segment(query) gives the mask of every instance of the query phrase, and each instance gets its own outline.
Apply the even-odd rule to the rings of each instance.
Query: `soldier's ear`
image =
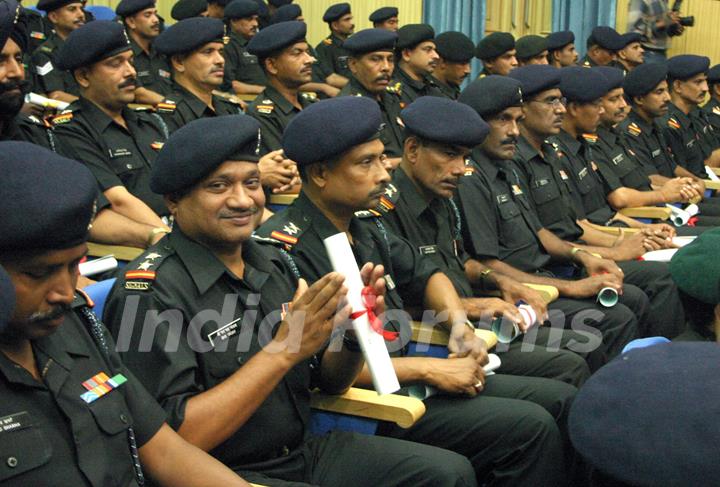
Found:
[[[414,165],[417,162],[420,145],[418,139],[413,136],[409,136],[405,139],[404,146],[403,155],[403,159],[407,160],[409,163]]]
[[[177,55],[173,55],[170,59],[172,68],[174,72],[183,72],[185,71],[184,62],[184,57]]]
[[[328,166],[324,163],[317,163],[308,165],[306,168],[307,179],[319,188],[325,188],[328,182],[327,178],[328,174]]]
[[[73,76],[80,87],[87,89],[90,84],[89,77],[89,73],[90,67],[81,67],[73,71]]]

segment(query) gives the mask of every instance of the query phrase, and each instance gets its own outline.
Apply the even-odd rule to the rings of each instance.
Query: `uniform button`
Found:
[[[13,468],[17,467],[18,463],[18,461],[16,457],[9,457],[6,462],[7,466],[11,468]]]
[[[237,357],[237,362],[242,365],[244,362],[244,358],[242,357]]]
[[[133,166],[131,164],[127,164],[126,167],[128,169],[132,169]]]
[[[288,456],[290,452],[290,450],[287,446],[283,446],[281,452],[282,456]]]
[[[126,415],[124,414],[120,414],[120,420],[125,424],[129,423],[128,422],[128,419]]]

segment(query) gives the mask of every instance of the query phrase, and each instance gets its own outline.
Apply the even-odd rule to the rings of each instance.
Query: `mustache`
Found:
[[[118,85],[118,88],[123,89],[121,88],[130,87],[134,87],[136,84],[136,78],[132,77],[134,78],[130,78]]]
[[[35,324],[54,320],[62,316],[71,310],[71,307],[68,305],[59,305],[48,311],[44,312],[37,312],[32,314],[28,319],[28,324]]]
[[[500,144],[503,145],[507,145],[511,144],[513,145],[517,145],[518,141],[518,137],[514,136],[506,138],[502,140],[501,140]]]
[[[241,211],[222,211],[219,216],[222,218],[241,218],[254,215],[260,212],[260,208],[256,205],[245,210]]]
[[[375,189],[370,193],[370,197],[375,197],[382,196],[387,188],[387,184],[382,184]]]
[[[23,80],[13,80],[1,83],[0,84],[0,96],[7,92],[17,89],[19,89],[23,95],[29,92],[30,88],[30,84],[29,81]]]
[[[375,78],[375,81],[390,81],[391,79],[390,75],[384,74]]]

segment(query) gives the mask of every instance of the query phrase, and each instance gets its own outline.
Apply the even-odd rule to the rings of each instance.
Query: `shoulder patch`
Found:
[[[51,61],[47,62],[41,66],[37,65],[35,69],[37,74],[40,76],[44,76],[54,70],[53,65]]]
[[[720,106],[714,106],[712,109],[713,114],[718,115],[720,115]]]
[[[328,37],[321,42],[326,45],[332,45],[333,43],[333,42],[332,38]]]
[[[395,84],[391,84],[387,86],[386,91],[394,94],[401,95],[402,91],[402,83],[400,82],[396,82]]]
[[[363,210],[355,212],[354,216],[360,219],[374,218],[381,217],[382,213],[376,210]]]
[[[270,114],[274,111],[275,107],[274,104],[270,105],[266,104],[259,104],[255,106],[256,111],[259,113],[266,114]]]
[[[30,37],[34,39],[43,40],[47,39],[46,38],[45,34],[43,32],[33,31],[30,33]]]
[[[66,113],[55,116],[51,118],[51,122],[53,125],[57,125],[66,123],[70,122],[73,118],[73,114],[71,111],[70,113]]]
[[[173,113],[176,109],[176,104],[173,102],[166,101],[168,102],[162,102],[157,104],[155,107],[156,110],[161,113]]]
[[[631,135],[632,135],[636,137],[642,134],[642,131],[640,127],[635,123],[630,123],[627,127],[626,131]]]
[[[587,133],[583,134],[582,135],[583,139],[590,143],[594,144],[595,143],[598,141],[598,137],[596,134],[592,134]]]
[[[317,93],[313,92],[303,92],[299,95],[306,100],[312,101],[316,101],[318,97],[317,98]]]
[[[672,117],[668,119],[667,123],[668,127],[672,128],[676,130],[677,130],[681,129],[681,125],[679,123],[675,118]]]

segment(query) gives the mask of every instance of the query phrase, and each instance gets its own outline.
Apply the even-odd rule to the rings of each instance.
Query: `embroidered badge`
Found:
[[[88,390],[79,397],[89,404],[91,403],[127,382],[127,378],[121,374],[118,374],[111,378],[107,376],[103,371],[82,383],[83,387]]]

